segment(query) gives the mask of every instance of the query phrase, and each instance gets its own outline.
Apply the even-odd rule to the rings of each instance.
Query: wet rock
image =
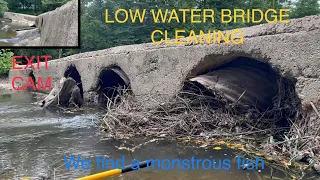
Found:
[[[8,25],[6,25],[0,29],[3,31],[7,31],[6,32],[10,30],[10,26]]]
[[[78,106],[78,107],[82,105],[83,103],[83,99],[80,92],[80,88],[76,85],[74,86],[73,86],[71,90],[71,94],[69,102],[73,102],[74,104],[72,105]]]

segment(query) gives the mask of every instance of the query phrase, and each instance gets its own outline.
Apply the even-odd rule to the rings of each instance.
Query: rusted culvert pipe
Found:
[[[243,113],[253,109],[257,112],[261,113],[275,109],[280,110],[285,106],[289,112],[289,110],[297,109],[298,97],[287,97],[296,95],[295,90],[291,93],[287,93],[289,86],[294,90],[294,85],[280,75],[268,64],[254,59],[243,57],[239,57],[218,67],[215,67],[210,70],[189,79],[189,83],[201,89],[197,93],[201,91],[210,91],[212,95],[223,99],[227,102],[240,108]],[[292,104],[285,102],[288,98],[292,100]],[[294,114],[293,112],[289,114]]]

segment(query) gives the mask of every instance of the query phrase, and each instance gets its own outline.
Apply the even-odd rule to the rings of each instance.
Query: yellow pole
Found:
[[[151,161],[144,161],[139,163],[139,168],[137,167],[133,168],[133,166],[131,165],[126,166],[122,169],[115,169],[99,173],[76,179],[77,180],[98,180],[104,178],[110,177],[111,176],[118,175],[122,173],[131,172],[129,171],[139,170],[141,168],[149,167],[149,166],[151,163]]]
[[[122,173],[122,170],[120,169],[115,169],[111,170],[104,172],[96,174],[95,174],[88,176],[76,179],[77,180],[96,180],[112,176],[117,175]]]

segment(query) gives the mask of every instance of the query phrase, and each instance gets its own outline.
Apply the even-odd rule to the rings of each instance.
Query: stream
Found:
[[[201,169],[195,170],[181,170],[145,169],[138,171],[130,172],[112,177],[107,179],[122,180],[162,180],[176,179],[187,180],[201,179],[212,180],[216,180],[220,179],[229,180],[252,180],[269,179],[272,170],[273,177],[280,177],[280,179],[292,179],[289,177],[285,177],[284,173],[278,170],[266,166],[264,170],[241,170],[237,169],[236,152],[232,150],[224,148],[218,151],[211,148],[202,148],[177,142],[167,141],[163,140],[152,142],[137,149],[132,153],[124,149],[118,149],[119,146],[127,146],[136,140],[131,139],[123,140],[115,140],[107,138],[105,134],[99,131],[96,124],[103,114],[103,110],[93,107],[87,108],[83,111],[75,113],[63,113],[58,110],[45,110],[33,104],[36,100],[34,95],[25,92],[12,94],[0,95],[0,179],[19,179],[23,177],[29,177],[29,179],[45,179],[49,177],[52,179],[73,179],[100,172],[96,165],[96,158],[99,154],[107,159],[120,159],[124,157],[127,166],[134,159],[142,160],[151,159],[189,159],[193,157],[197,159],[231,159],[231,170],[216,170],[212,169],[208,170]],[[64,159],[65,154],[68,157],[81,155],[81,158],[90,160],[91,164],[91,168],[87,170],[80,169],[76,170],[72,168],[67,171]],[[140,138],[138,141],[144,142]]]
[[[3,46],[11,46],[16,43],[24,39],[31,37],[38,37],[39,35],[39,33],[28,33],[24,35],[19,35],[18,31],[23,30],[33,29],[35,28],[31,28],[27,23],[15,22],[9,22],[8,20],[2,19],[0,17],[0,47]]]

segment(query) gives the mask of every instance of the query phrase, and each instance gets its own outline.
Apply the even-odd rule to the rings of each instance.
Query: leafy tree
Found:
[[[8,3],[8,7],[11,12],[23,13],[28,14],[38,15],[42,13],[56,9],[56,8],[61,6],[70,0],[4,0],[5,1]],[[0,0],[0,2],[3,1],[3,0]]]
[[[44,0],[40,1],[42,2],[42,11],[44,12],[51,11],[61,6],[69,1],[70,0]]]
[[[0,50],[0,76],[7,76],[9,73],[10,69],[12,65],[11,64],[11,59],[14,54],[12,54],[14,53],[8,50]]]
[[[319,2],[318,0],[300,0],[294,5],[297,6],[293,9],[292,16],[292,17],[297,18],[303,17],[306,16],[318,14],[320,13],[320,9]]]
[[[0,17],[2,17],[4,12],[8,11],[7,2],[3,0],[0,0]]]

